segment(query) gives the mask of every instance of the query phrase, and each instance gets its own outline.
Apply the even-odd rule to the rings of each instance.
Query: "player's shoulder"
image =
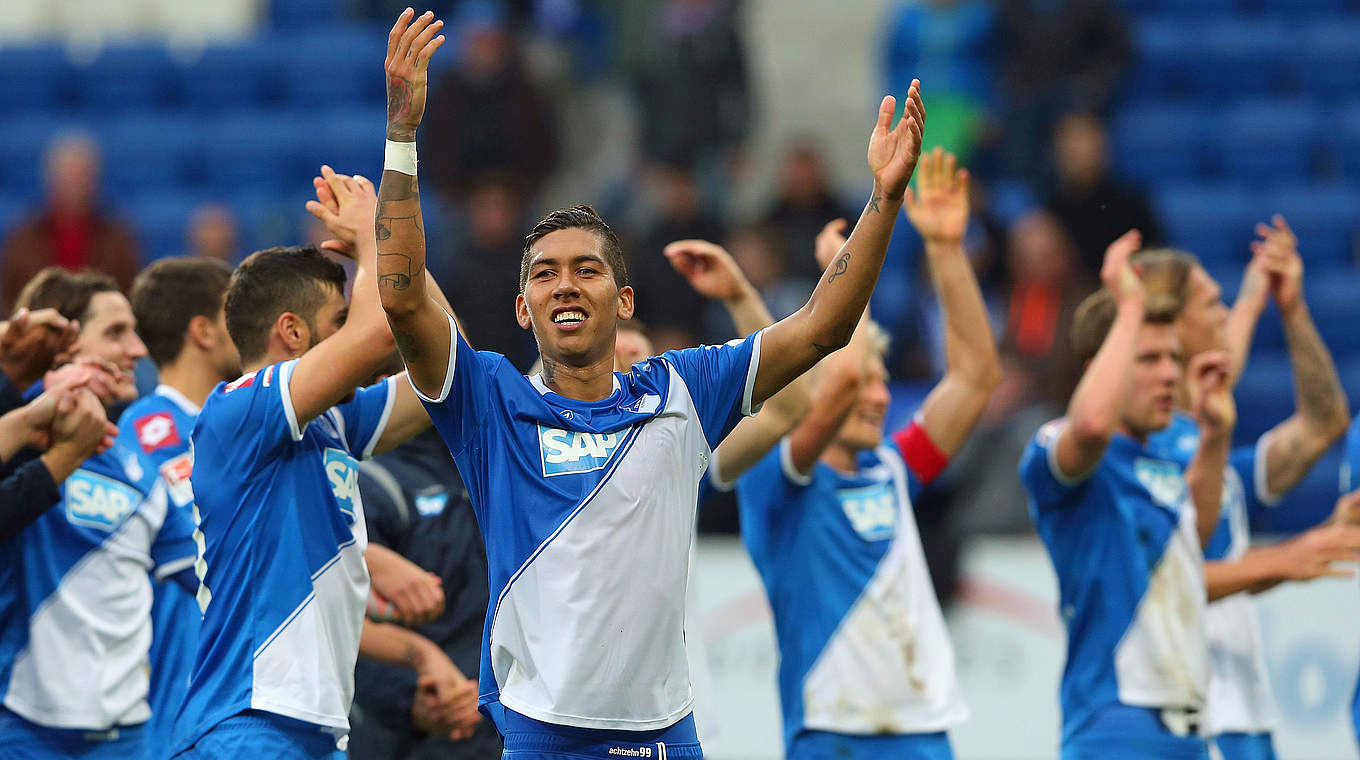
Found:
[[[217,421],[225,415],[238,414],[263,394],[270,393],[278,393],[279,384],[286,381],[288,371],[293,364],[293,361],[270,365],[247,373],[232,381],[218,384],[207,398],[200,414],[200,421],[208,420]]]

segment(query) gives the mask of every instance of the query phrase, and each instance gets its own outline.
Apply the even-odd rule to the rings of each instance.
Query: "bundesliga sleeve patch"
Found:
[[[193,466],[193,457],[192,452],[187,451],[166,461],[159,469],[160,473],[166,482],[170,496],[176,504],[187,504],[193,500],[193,493],[191,483],[191,478]]]
[[[182,441],[173,419],[169,413],[159,412],[142,417],[134,422],[137,438],[144,451],[149,454],[161,448],[169,446],[180,445]]]

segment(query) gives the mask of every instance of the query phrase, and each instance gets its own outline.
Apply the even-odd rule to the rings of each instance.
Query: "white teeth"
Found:
[[[553,319],[554,322],[559,324],[566,323],[575,323],[584,321],[585,316],[582,312],[576,311],[571,311],[558,314]]]

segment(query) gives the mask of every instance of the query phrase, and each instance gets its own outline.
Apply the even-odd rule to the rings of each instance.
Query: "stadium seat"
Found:
[[[1353,7],[1349,0],[1255,0],[1261,5],[1261,10],[1268,14],[1290,19],[1312,16],[1341,16]]]
[[[352,103],[380,104],[383,100],[384,82],[382,63],[385,54],[386,30],[371,26],[346,26],[326,29],[321,32],[276,35],[280,46],[286,45],[290,55],[281,70],[285,98],[292,105],[332,108]]]
[[[1184,18],[1216,18],[1234,15],[1243,4],[1243,0],[1196,0],[1192,3],[1181,0],[1127,0],[1124,4],[1132,10],[1146,12],[1150,11],[1164,13]]]
[[[1268,196],[1272,213],[1281,213],[1298,236],[1300,249],[1308,269],[1342,268],[1354,265],[1356,225],[1360,218],[1360,194],[1354,187],[1343,185],[1296,184],[1275,187]]]
[[[1129,78],[1135,85],[1129,95],[1157,100],[1169,97],[1185,97],[1194,89],[1191,74],[1198,58],[1198,24],[1187,23],[1182,19],[1157,16],[1139,20],[1133,27],[1133,41],[1136,50],[1133,75]]]
[[[1309,101],[1244,101],[1230,109],[1214,122],[1212,150],[1217,168],[1222,175],[1255,183],[1303,180],[1312,176],[1315,165],[1315,153],[1323,121],[1320,111]]]
[[[206,48],[193,60],[176,67],[173,75],[178,81],[177,87],[186,108],[218,113],[235,109],[248,109],[261,106],[279,97],[281,76],[278,72],[279,52],[271,42],[257,40],[249,40],[235,45],[213,45]]]
[[[1206,171],[1205,148],[1208,131],[1213,122],[1211,108],[1202,105],[1188,104],[1167,106],[1157,105],[1133,106],[1123,109],[1112,124],[1111,132],[1115,167],[1121,176],[1146,184],[1193,179],[1203,176]]]
[[[84,115],[65,112],[22,111],[8,118],[0,117],[0,191],[37,194],[40,190],[42,182],[42,163],[44,150],[52,139],[69,130],[89,130],[90,124]]]
[[[1201,97],[1218,102],[1230,102],[1245,97],[1263,97],[1277,92],[1286,80],[1284,63],[1295,44],[1287,26],[1270,20],[1240,20],[1232,18],[1219,18],[1204,24],[1196,30],[1196,43],[1189,53],[1194,59],[1189,73],[1195,90]]]
[[[1353,95],[1360,90],[1360,20],[1330,18],[1310,25],[1298,36],[1299,42],[1292,57],[1291,75],[1310,96],[1328,102],[1340,96]]]
[[[68,60],[65,47],[57,44],[32,44],[12,47],[0,46],[0,114],[14,114],[37,109],[55,109],[69,106],[74,96],[74,72]]]
[[[1263,433],[1290,415],[1293,411],[1292,370],[1287,354],[1255,350],[1251,356],[1234,393],[1238,407],[1238,423],[1234,433],[1234,440],[1237,445],[1253,442]]]
[[[168,49],[163,43],[123,44],[106,48],[87,65],[77,67],[77,99],[84,108],[105,112],[117,112],[140,108],[166,106],[173,100],[173,66]]]
[[[385,112],[382,105],[371,106],[317,114],[310,121],[308,138],[299,150],[297,171],[314,174],[322,163],[329,164],[338,171],[348,174],[360,173],[377,182],[381,176],[383,157],[383,137],[385,121]]]
[[[291,111],[258,110],[234,112],[219,119],[204,131],[205,150],[200,153],[204,179],[208,186],[221,193],[263,192],[276,193],[288,188],[288,184],[309,183],[311,175],[299,176],[296,168],[299,151],[319,125],[306,122]]]
[[[1250,195],[1239,186],[1230,184],[1186,183],[1159,187],[1154,194],[1154,204],[1159,216],[1163,220],[1170,243],[1196,254],[1210,269],[1221,268],[1240,270],[1250,258],[1249,245],[1256,216]]]
[[[1360,184],[1360,101],[1353,101],[1348,105],[1340,107],[1329,120],[1329,128],[1325,136],[1325,143],[1332,152],[1337,167],[1350,182]]]
[[[181,255],[185,253],[185,231],[193,212],[206,200],[202,197],[192,194],[173,193],[164,195],[143,197],[128,207],[126,212],[134,226],[143,249],[143,258],[149,261],[172,255]]]
[[[122,194],[162,194],[174,192],[191,181],[195,161],[203,146],[195,120],[179,114],[153,111],[136,113],[108,124],[99,133],[105,152],[104,170],[106,186]]]
[[[1027,182],[1020,180],[1000,180],[990,184],[987,190],[991,210],[1002,223],[1009,226],[1026,214],[1037,208],[1039,204],[1032,189]]]

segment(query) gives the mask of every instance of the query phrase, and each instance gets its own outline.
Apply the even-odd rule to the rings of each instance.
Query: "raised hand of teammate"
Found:
[[[909,88],[903,116],[894,128],[889,128],[896,106],[896,99],[890,95],[884,97],[880,105],[877,122],[871,134],[867,156],[868,164],[874,176],[878,188],[884,197],[895,200],[902,198],[915,169],[922,147],[925,110],[920,94],[920,80],[913,80]]]
[[[427,11],[416,18],[413,9],[408,7],[400,15],[389,34],[385,63],[387,100],[387,140],[412,142],[423,115],[426,99],[429,59],[443,43],[446,37],[438,34],[444,22],[435,18],[433,12]]]
[[[915,177],[916,189],[907,189],[904,204],[908,219],[930,248],[931,244],[961,245],[966,230],[970,209],[969,202],[970,176],[967,170],[958,168],[954,155],[937,146],[934,150],[922,156]]]
[[[844,218],[837,218],[827,223],[816,236],[814,248],[814,255],[821,271],[825,271],[846,244],[847,239],[844,233],[848,223]]]
[[[1140,306],[1144,306],[1146,293],[1141,279],[1131,263],[1131,257],[1142,246],[1141,232],[1135,229],[1127,232],[1108,245],[1100,274],[1102,285],[1111,292],[1118,304],[1135,303]]]
[[[1303,262],[1298,250],[1297,238],[1282,216],[1274,215],[1271,225],[1257,224],[1255,230],[1260,239],[1252,242],[1253,264],[1259,262],[1268,279],[1269,291],[1281,312],[1287,312],[1299,306],[1302,302]]]
[[[1206,437],[1217,437],[1230,435],[1236,421],[1236,410],[1230,379],[1230,358],[1225,351],[1207,351],[1190,358],[1186,376],[1192,413]]]
[[[32,311],[20,308],[8,321],[0,321],[0,369],[19,389],[25,389],[40,380],[77,341],[79,334],[79,323],[65,318],[54,308]]]
[[[756,293],[755,289],[727,251],[721,246],[705,240],[686,239],[673,242],[666,246],[663,253],[673,268],[684,277],[695,291],[708,298],[728,302],[740,301]]]
[[[322,248],[353,259],[362,254],[377,252],[374,237],[374,221],[377,203],[377,193],[371,181],[360,175],[350,176],[337,173],[328,165],[322,165],[321,175],[312,179],[317,198],[306,203],[306,210],[323,223],[335,238],[320,243]]]

